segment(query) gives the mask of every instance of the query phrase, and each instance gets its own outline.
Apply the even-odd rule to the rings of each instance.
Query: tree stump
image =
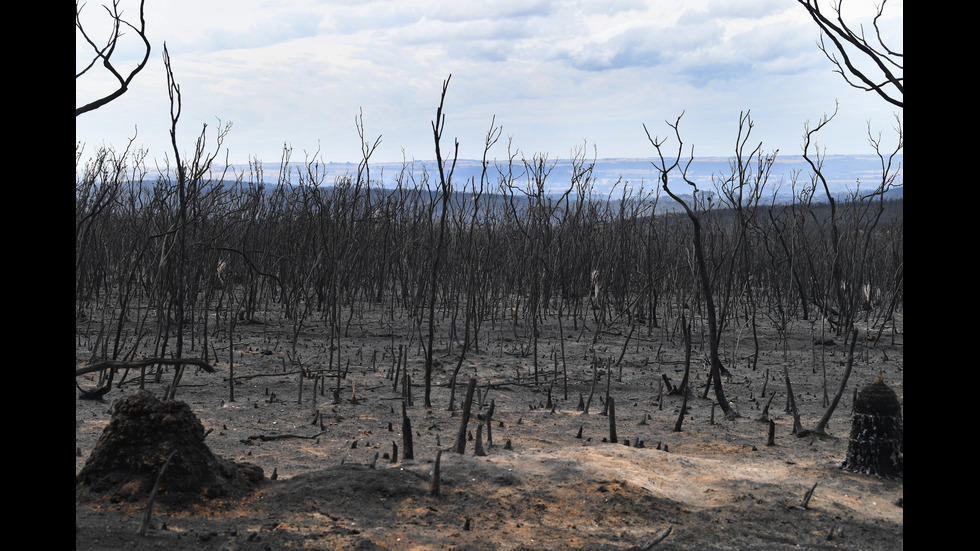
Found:
[[[879,376],[873,383],[867,386],[859,392],[853,408],[852,423],[846,459],[839,464],[842,469],[887,478],[903,478],[903,423],[900,403],[895,392],[884,383],[883,378]]]
[[[162,401],[147,393],[138,393],[118,399],[113,406],[112,417],[76,479],[76,490],[107,494],[113,501],[129,501],[148,497],[157,483],[157,478],[165,461],[174,452],[172,461],[159,482],[161,497],[210,498],[248,492],[265,478],[261,467],[247,463],[238,463],[215,456],[205,443],[204,427],[186,403],[174,401]]]

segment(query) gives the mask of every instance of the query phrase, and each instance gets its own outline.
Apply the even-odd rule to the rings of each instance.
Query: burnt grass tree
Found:
[[[853,409],[851,429],[848,442],[847,457],[839,464],[843,469],[886,478],[902,478],[904,474],[904,434],[901,405],[894,391],[887,386],[882,377],[878,377],[874,382],[866,386],[858,393]]]
[[[440,172],[435,178],[413,162],[404,162],[392,185],[381,185],[369,165],[376,141],[364,140],[364,120],[355,119],[365,148],[358,171],[326,182],[326,166],[317,154],[295,164],[284,147],[277,178],[267,181],[259,158],[244,167],[216,166],[217,154],[229,127],[199,133],[190,155],[178,155],[179,89],[171,78],[174,163],[151,178],[144,150],[100,148],[87,158],[82,144],[76,145],[76,340],[86,365],[102,365],[95,383],[79,381],[84,391],[100,388],[107,399],[120,384],[151,390],[166,382],[165,398],[178,398],[181,373],[203,364],[234,368],[236,335],[248,325],[281,320],[290,330],[269,340],[267,348],[290,358],[280,369],[333,390],[335,400],[355,394],[350,365],[372,361],[358,356],[351,328],[371,324],[390,338],[387,351],[395,388],[414,378],[420,364],[424,381],[445,367],[454,389],[459,376],[480,378],[479,366],[462,366],[469,351],[506,354],[523,360],[511,377],[516,384],[568,391],[571,365],[604,365],[603,376],[615,378],[621,349],[610,351],[604,339],[614,324],[635,341],[642,336],[660,351],[690,337],[694,357],[705,356],[706,386],[727,417],[737,414],[726,392],[726,373],[756,379],[764,389],[768,373],[755,368],[759,350],[754,331],[765,324],[784,335],[792,328],[814,327],[815,337],[859,343],[855,355],[867,354],[886,336],[903,304],[903,228],[900,202],[887,201],[884,192],[894,185],[896,149],[890,153],[872,141],[882,160],[883,181],[841,197],[828,193],[820,157],[810,153],[811,174],[793,174],[790,204],[774,200],[779,187],[767,181],[774,157],[750,142],[751,120],[743,114],[729,170],[706,185],[692,183],[677,123],[670,125],[679,147],[669,155],[664,141],[648,136],[659,156],[651,170],[659,184],[650,190],[621,180],[612,192],[598,193],[585,147],[574,151],[568,180],[557,178],[545,153],[525,157],[509,143],[501,160],[492,160],[501,130],[493,122],[487,136],[480,180],[457,181],[440,145],[446,119],[442,100],[433,127]],[[810,365],[793,365],[791,374],[824,366],[823,345],[813,344]],[[570,338],[590,343],[587,357],[568,358],[563,343]],[[299,347],[301,336],[314,324],[327,329],[330,338]],[[541,345],[543,330],[558,332],[557,343]],[[146,358],[168,358],[167,362],[146,363]],[[827,415],[834,413],[828,390]],[[701,366],[692,364],[692,382]]]

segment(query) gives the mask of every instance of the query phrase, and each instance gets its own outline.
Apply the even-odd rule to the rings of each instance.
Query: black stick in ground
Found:
[[[794,506],[794,508],[804,510],[808,509],[808,504],[816,487],[818,483],[815,483],[805,494],[802,499],[799,505]]]
[[[607,363],[606,373],[607,383],[605,394],[606,403],[604,409],[603,415],[608,415],[608,403],[611,398],[610,395],[611,371],[611,366]]]
[[[438,450],[434,465],[430,489],[430,495],[437,497],[440,495],[440,467],[442,450]]]
[[[488,410],[486,414],[487,438],[487,446],[490,447],[493,445],[492,436],[492,419],[495,409],[495,401],[496,400],[492,399]]]
[[[145,536],[148,529],[152,514],[153,505],[164,474],[177,450],[173,450],[168,456],[161,469],[156,480],[156,482],[150,494],[149,499],[140,523],[138,531],[140,536]]]
[[[402,405],[402,413],[403,417],[402,424],[403,448],[403,456],[405,460],[410,460],[414,458],[411,423],[407,415],[406,404],[403,400]]]
[[[482,433],[483,423],[480,423],[477,428],[475,444],[475,456],[486,456],[483,446],[482,441]]]
[[[610,432],[610,443],[617,443],[618,441],[616,431],[615,406],[615,402],[613,397],[609,396],[607,401],[608,409]]]
[[[786,382],[787,394],[787,401],[788,409],[793,415],[794,422],[792,434],[798,434],[802,432],[803,428],[800,420],[800,416],[796,405],[795,398],[793,393],[789,375],[788,368],[784,364],[784,373]]]
[[[774,392],[770,397],[763,409],[762,413],[759,419],[760,421],[767,422],[771,421],[771,418],[769,416],[769,409],[772,402],[776,395]]]
[[[598,378],[598,365],[596,360],[593,360],[593,379],[592,383],[589,397],[584,406],[583,414],[588,415]]]
[[[461,423],[454,447],[453,451],[459,454],[464,454],[467,435],[467,425],[471,414],[471,410],[477,379],[471,378],[468,384],[465,400],[463,404],[463,409]]]
[[[688,392],[685,390],[682,394],[682,403],[679,414],[674,427],[674,432],[682,432],[682,425],[686,411],[688,395]]]

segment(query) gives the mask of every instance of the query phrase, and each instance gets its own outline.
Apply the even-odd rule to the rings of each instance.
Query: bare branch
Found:
[[[100,371],[107,369],[119,369],[147,367],[158,364],[169,365],[194,365],[206,371],[211,373],[215,372],[214,366],[200,358],[175,358],[153,357],[138,360],[128,361],[123,361],[109,360],[88,365],[80,368],[76,368],[76,377],[89,373]]]
[[[131,83],[137,74],[143,70],[150,56],[151,46],[145,32],[144,0],[140,1],[139,22],[139,28],[123,19],[119,6],[119,0],[113,0],[112,8],[104,6],[112,20],[112,31],[104,46],[98,46],[85,31],[80,18],[81,12],[84,6],[76,2],[76,27],[84,39],[95,51],[91,61],[82,69],[76,73],[76,79],[80,78],[101,60],[103,67],[113,75],[118,82],[118,88],[105,96],[80,107],[76,107],[76,117],[99,108],[120,97],[128,90]],[[142,60],[124,77],[113,64],[111,59],[120,38],[124,35],[123,26],[133,29],[144,44],[144,54]]]
[[[863,26],[857,33],[845,23],[842,13],[842,1],[833,6],[836,16],[829,16],[823,12],[817,0],[797,0],[800,5],[804,7],[821,30],[820,49],[836,67],[835,72],[839,73],[850,86],[863,90],[875,92],[888,102],[898,107],[903,107],[903,54],[888,47],[882,37],[879,22],[882,17],[886,0],[882,2],[873,21],[878,46],[873,45],[864,34]],[[858,67],[859,60],[870,62],[873,68],[863,69]],[[824,37],[828,38],[833,44],[832,50],[825,42]]]

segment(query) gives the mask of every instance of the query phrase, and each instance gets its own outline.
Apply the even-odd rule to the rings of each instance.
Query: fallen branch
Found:
[[[327,431],[322,431],[318,433],[310,436],[291,434],[265,435],[266,434],[248,436],[247,440],[275,441],[293,438],[302,439],[314,439],[325,433]]]
[[[108,393],[111,390],[115,369],[109,371],[109,376],[106,382],[102,387],[89,391],[82,389],[76,379],[76,387],[80,393],[78,399],[102,401],[104,395]]]
[[[215,369],[212,365],[200,358],[144,358],[139,360],[127,361],[109,360],[89,365],[76,369],[76,377],[86,374],[100,371],[111,368],[115,369],[138,368],[151,366],[156,364],[173,365],[194,365],[199,367],[210,373],[214,373]]]

